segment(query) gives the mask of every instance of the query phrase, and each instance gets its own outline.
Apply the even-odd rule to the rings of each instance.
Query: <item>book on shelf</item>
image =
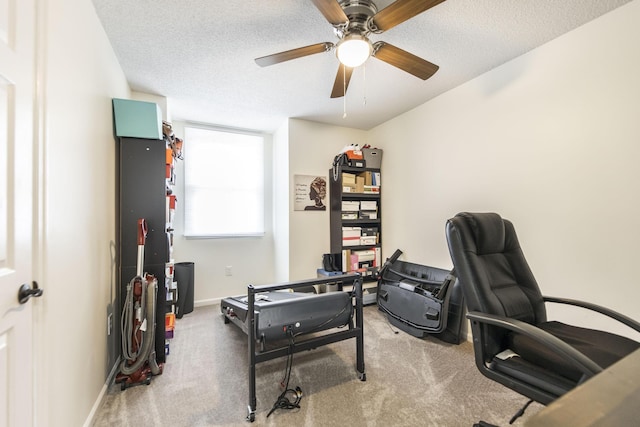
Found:
[[[347,273],[351,271],[350,262],[351,250],[349,249],[343,249],[341,254],[341,258],[342,272]]]
[[[380,187],[379,186],[381,185],[380,177],[380,172],[373,172],[372,175],[372,180],[371,185]]]
[[[344,212],[344,210],[341,214],[341,219],[344,220],[357,220],[359,216],[358,212],[357,211],[353,212]]]

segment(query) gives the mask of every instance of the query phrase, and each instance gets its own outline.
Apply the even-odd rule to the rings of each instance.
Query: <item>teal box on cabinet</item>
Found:
[[[156,103],[148,102],[113,98],[113,102],[114,120],[115,124],[116,136],[121,137],[128,137],[152,139],[162,139],[162,117],[160,108]]]

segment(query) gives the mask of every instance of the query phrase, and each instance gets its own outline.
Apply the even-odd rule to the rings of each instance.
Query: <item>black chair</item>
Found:
[[[565,393],[640,347],[640,343],[616,334],[573,326],[559,322],[547,320],[545,302],[567,304],[595,311],[610,317],[640,332],[640,323],[616,312],[594,304],[568,299],[543,296],[522,252],[512,223],[493,213],[460,213],[446,223],[446,235],[453,264],[465,298],[472,330],[476,365],[483,375],[545,406]]]

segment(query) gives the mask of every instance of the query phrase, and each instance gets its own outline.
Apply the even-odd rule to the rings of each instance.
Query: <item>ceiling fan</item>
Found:
[[[263,67],[319,53],[335,50],[340,63],[330,98],[337,98],[345,95],[354,68],[361,65],[371,56],[390,64],[423,80],[428,79],[438,70],[438,66],[390,44],[382,41],[371,42],[368,37],[371,33],[380,34],[446,0],[397,0],[379,12],[373,1],[367,0],[311,0],[316,7],[334,28],[334,32],[340,40],[336,44],[329,42],[319,43],[266,56],[255,59],[256,63]]]

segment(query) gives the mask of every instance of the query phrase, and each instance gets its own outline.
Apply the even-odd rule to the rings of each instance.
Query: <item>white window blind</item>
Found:
[[[184,197],[185,217],[185,237],[227,237],[264,235],[264,142],[262,136],[195,127],[185,127],[185,193]]]

